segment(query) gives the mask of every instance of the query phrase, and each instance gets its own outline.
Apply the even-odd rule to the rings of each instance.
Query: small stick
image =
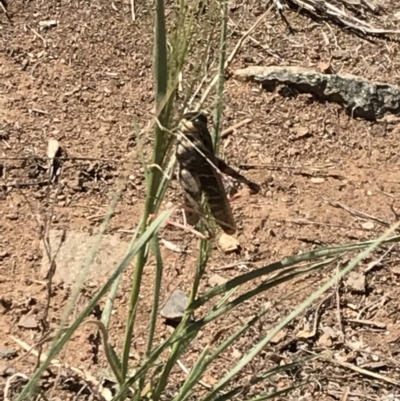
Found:
[[[225,265],[216,267],[212,267],[211,270],[213,271],[217,271],[228,270],[234,268],[238,266],[243,265],[253,264],[252,262],[238,261],[240,262],[236,262],[229,264]]]
[[[387,254],[391,252],[394,247],[394,245],[392,245],[380,258],[373,262],[369,264],[369,266],[364,270],[363,274],[365,275],[370,271],[376,266],[379,265],[386,256]]]
[[[28,25],[29,29],[40,39],[41,39],[44,45],[44,47],[47,47],[47,43],[44,37],[41,35],[33,28]]]
[[[348,399],[349,394],[350,392],[350,388],[348,387],[346,387],[344,391],[340,400],[341,401],[347,401]]]
[[[338,324],[342,339],[344,338],[344,331],[342,321],[342,317],[340,305],[340,282],[336,282],[335,288],[336,302],[336,312]],[[339,264],[337,264],[337,274],[339,271]]]
[[[333,201],[328,201],[329,204],[334,207],[338,207],[341,208],[345,210],[352,215],[358,217],[369,220],[371,220],[386,227],[390,227],[390,224],[387,222],[378,218],[359,211],[355,209],[353,209],[339,202]]]
[[[252,118],[247,118],[243,120],[226,129],[221,132],[221,138],[224,138],[228,136],[232,133],[237,129],[251,122],[252,122]]]
[[[186,375],[189,375],[190,373],[190,371],[178,358],[177,362],[179,366]],[[201,380],[199,380],[198,383],[202,385],[204,387],[208,389],[212,389],[212,386],[208,384]]]
[[[346,318],[347,322],[356,323],[362,325],[373,326],[380,329],[386,329],[387,325],[384,323],[377,321],[366,320],[360,319],[347,319]]]
[[[59,368],[69,369],[76,374],[82,379],[87,382],[91,383],[95,388],[102,388],[101,383],[92,375],[86,370],[80,369],[73,366],[67,363],[63,363],[56,359],[52,359],[50,363],[53,366]],[[15,337],[10,336],[12,340],[16,342],[19,346],[27,352],[29,352],[35,356],[39,356],[38,352],[23,341]],[[40,357],[40,362],[44,362],[48,355],[43,353]],[[82,324],[91,323],[91,321],[88,321]]]
[[[109,159],[98,158],[86,157],[72,156],[68,156],[70,157],[57,157],[58,160],[68,160],[89,161],[99,161],[104,162],[121,163],[121,160]],[[24,161],[32,159],[34,159],[45,160],[49,158],[33,155],[32,156],[20,157],[0,157],[1,162],[2,161]]]
[[[46,115],[48,114],[48,112],[44,110],[33,108],[29,110],[32,112],[36,112],[37,114]]]
[[[395,380],[390,378],[371,371],[361,368],[346,362],[342,362],[337,360],[332,359],[328,359],[328,361],[332,363],[354,371],[368,377],[370,377],[392,384],[396,386],[400,386],[400,381]]]
[[[239,164],[239,168],[248,169],[246,170],[255,169],[267,169],[271,170],[286,169],[291,170],[300,169],[304,169],[308,168],[313,171],[319,171],[321,170],[334,168],[337,166],[333,164],[329,164],[325,166],[317,166],[313,167],[309,166],[304,166],[300,165],[298,166],[282,164],[278,163],[272,164],[245,164],[241,163],[243,164]]]
[[[373,311],[378,307],[382,307],[386,303],[387,297],[388,299],[391,294],[390,292],[386,294],[379,299],[366,305],[364,308],[359,311],[356,317],[356,319],[360,319],[364,312],[368,311],[369,312]]]
[[[0,186],[4,186],[12,188],[17,188],[28,187],[32,186],[48,184],[48,180],[44,180],[46,181],[40,181],[33,183],[15,183],[17,182],[9,183],[0,183]]]
[[[182,229],[189,232],[202,239],[206,239],[205,240],[209,239],[201,233],[197,231],[189,226],[186,226],[172,220],[168,219],[166,222],[167,225],[170,225],[174,227]],[[130,231],[126,230],[127,231],[119,230],[119,232],[125,232],[130,233]],[[150,217],[155,217],[154,215]]]

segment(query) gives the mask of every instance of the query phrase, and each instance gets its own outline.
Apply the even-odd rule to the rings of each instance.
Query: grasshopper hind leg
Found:
[[[194,226],[199,222],[200,218],[198,211],[202,210],[201,209],[201,188],[200,183],[196,175],[193,175],[189,170],[185,169],[181,169],[179,172],[179,178],[181,185],[184,190],[184,205],[185,207],[184,212],[186,221],[189,225]]]
[[[199,213],[195,211],[193,211],[193,204],[186,194],[185,193],[184,200],[184,217],[186,221],[186,223],[192,226],[196,226],[200,219]]]

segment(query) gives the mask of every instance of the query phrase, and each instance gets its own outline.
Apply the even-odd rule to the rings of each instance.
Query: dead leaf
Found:
[[[205,375],[203,378],[203,381],[208,384],[212,386],[213,386],[219,381],[214,377],[209,375]]]
[[[60,147],[59,143],[56,139],[52,138],[50,138],[48,142],[47,152],[47,156],[49,159],[53,159],[56,155]]]
[[[177,245],[167,240],[163,239],[162,238],[160,242],[165,246],[165,247],[174,252],[178,253],[182,253],[182,252],[181,248]]]
[[[238,250],[240,246],[239,241],[235,238],[225,233],[223,233],[220,237],[218,241],[218,245],[221,250],[226,253],[229,253]]]
[[[307,330],[301,330],[297,333],[296,337],[298,338],[305,339],[311,338],[315,336],[315,333],[313,331]]]
[[[313,183],[316,184],[320,184],[326,181],[325,180],[323,177],[313,177],[309,180]]]
[[[337,332],[332,328],[330,326],[326,326],[322,328],[322,331],[328,335],[333,339],[337,338],[338,336]]]
[[[301,330],[297,333],[296,337],[306,339],[311,338],[315,336],[315,331],[310,329],[310,327],[309,323],[305,323],[303,330]]]
[[[288,330],[282,330],[276,334],[271,340],[271,344],[276,344],[280,342],[286,337],[287,331]]]
[[[375,227],[373,223],[374,222],[368,221],[363,223],[362,224],[362,228],[366,229],[367,230],[373,230]]]
[[[321,336],[318,340],[318,345],[321,347],[327,348],[331,346],[332,344],[332,339],[330,335],[326,333],[325,333],[321,335]]]
[[[297,139],[303,138],[309,134],[309,129],[308,127],[304,127],[300,126],[295,128],[295,135]]]
[[[238,349],[234,348],[232,354],[231,354],[233,359],[237,360],[241,358],[242,356],[242,354]]]
[[[209,279],[208,281],[211,286],[220,285],[226,283],[228,280],[225,278],[217,274],[213,274]]]
[[[330,73],[331,71],[331,65],[330,61],[326,61],[324,62],[320,62],[318,65],[318,69],[323,73]]]
[[[30,329],[36,329],[38,328],[38,324],[36,318],[31,315],[23,315],[20,319],[18,323],[18,326],[23,328]]]
[[[391,269],[394,274],[399,275],[400,275],[400,266],[398,265],[396,266],[395,266]]]

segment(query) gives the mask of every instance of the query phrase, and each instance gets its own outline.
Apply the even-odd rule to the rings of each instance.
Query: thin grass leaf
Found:
[[[226,292],[226,293],[218,302],[215,307],[217,309],[221,307],[226,304],[226,303],[233,294],[237,291],[238,287],[232,289],[231,290]]]
[[[155,256],[156,260],[155,280],[154,285],[154,291],[152,307],[150,319],[149,332],[148,336],[146,352],[146,356],[149,355],[153,347],[155,329],[158,310],[160,293],[161,289],[161,285],[163,269],[163,264],[158,237],[154,237],[152,243],[153,252]],[[137,393],[141,394],[144,387],[145,381],[145,375],[139,380],[139,384]]]
[[[121,363],[114,349],[109,342],[108,339],[109,338],[107,329],[103,323],[97,320],[88,320],[82,323],[85,324],[94,324],[98,329],[101,334],[103,346],[108,364],[111,369],[118,384],[121,385],[123,384],[123,380],[121,372]]]
[[[64,328],[67,321],[68,317],[75,305],[79,294],[84,284],[87,273],[94,260],[100,245],[103,236],[108,226],[110,219],[114,212],[118,201],[121,195],[124,184],[124,180],[120,180],[118,184],[117,190],[114,196],[103,221],[100,226],[99,233],[98,233],[93,246],[89,253],[87,258],[83,267],[80,271],[79,275],[75,282],[72,292],[71,296],[64,311],[63,315],[60,322],[60,330],[53,340],[53,344],[58,340],[59,336]]]
[[[156,107],[160,121],[163,126],[168,126],[170,103],[169,101],[164,108],[159,109],[160,105],[164,100],[167,94],[168,88],[168,65],[167,42],[164,4],[163,0],[157,0],[155,4],[156,8],[155,17],[154,64],[154,70],[156,90]],[[142,279],[143,269],[148,257],[148,246],[141,249],[137,257],[137,261],[132,282],[131,292],[124,342],[122,357],[122,374],[125,379],[128,370],[129,354],[132,340],[133,330],[138,305],[140,288]],[[161,172],[154,168],[151,171],[147,187],[146,199],[143,217],[145,222],[151,214],[156,212],[154,195],[156,194],[161,178]],[[166,151],[166,141],[160,128],[156,125],[153,152],[153,164],[162,167]]]
[[[227,35],[228,7],[228,0],[223,0],[221,5],[222,17],[220,40],[219,63],[218,81],[217,90],[217,99],[215,108],[214,113],[214,124],[212,133],[212,137],[215,154],[218,154],[219,146],[220,133],[222,124],[222,116],[224,101],[223,103],[224,98],[225,76],[226,51]]]
[[[172,345],[170,354],[168,360],[167,360],[162,374],[158,382],[153,396],[155,400],[161,400],[161,395],[165,389],[168,383],[168,380],[170,376],[172,369],[175,365],[180,356],[185,352],[188,346],[196,336],[196,333],[192,333],[192,335],[184,338],[180,341],[176,342]]]
[[[306,262],[311,261],[325,257],[341,254],[362,249],[367,247],[374,243],[374,240],[332,247],[321,248],[305,253],[286,258],[255,270],[239,276],[221,285],[216,286],[212,288],[194,302],[190,307],[194,310],[214,297],[225,293],[227,289],[233,288],[246,283],[255,279],[282,269],[296,265],[302,262]],[[382,241],[382,244],[387,244],[400,242],[400,236],[395,236]]]
[[[155,236],[152,242],[153,247],[153,251],[156,259],[154,290],[152,309],[150,318],[149,333],[148,337],[147,350],[146,352],[148,356],[152,350],[155,330],[159,301],[161,289],[162,276],[163,272],[163,264],[160,247],[159,240]]]
[[[107,329],[108,329],[113,308],[115,297],[116,297],[122,275],[121,273],[115,280],[112,285],[108,296],[106,300],[105,306],[101,317],[101,321]],[[137,227],[128,247],[128,253],[131,251],[137,239],[140,229],[140,225],[144,223],[142,221]]]
[[[205,360],[210,351],[210,347],[208,344],[203,350],[199,356],[195,364],[190,371],[189,375],[185,381],[184,385],[181,388],[179,394],[172,401],[182,401],[187,399],[191,394],[193,389],[200,379],[202,374],[205,370],[204,365]]]
[[[254,317],[233,334],[211,353],[211,355],[205,360],[206,356],[203,351],[191,372],[180,392],[174,401],[183,401],[187,399],[191,394],[191,390],[193,389],[193,384],[197,383],[208,367],[213,362],[231,345],[261,318],[270,308],[265,308],[261,311]],[[207,346],[205,350],[207,349],[207,355],[209,352],[209,346]]]
[[[174,341],[179,341],[181,336],[185,337],[186,335],[190,335],[193,331],[197,331],[204,327],[212,321],[223,315],[257,295],[279,285],[292,280],[301,276],[320,269],[336,261],[338,259],[331,259],[321,263],[315,264],[301,270],[297,270],[296,268],[292,268],[290,271],[266,281],[253,289],[239,296],[232,301],[229,302],[218,309],[211,310],[206,316],[190,325],[185,332],[179,334]]]
[[[288,364],[283,365],[279,365],[261,374],[251,378],[249,382],[243,385],[237,386],[232,389],[227,393],[219,396],[214,400],[217,401],[230,400],[235,396],[241,393],[244,389],[244,387],[249,388],[261,382],[265,381],[279,373],[281,373],[292,370],[299,367],[304,366],[304,364],[312,360],[320,358],[320,356],[307,356],[296,361]]]
[[[123,181],[121,180],[118,184],[117,190],[114,196],[103,221],[100,227],[92,248],[89,252],[86,260],[74,285],[71,296],[67,304],[60,320],[59,329],[53,339],[50,349],[54,349],[57,343],[65,331],[66,323],[70,314],[76,303],[76,301],[80,291],[84,284],[84,280],[100,246],[101,241],[109,222],[115,210],[116,205],[120,197],[123,186]],[[18,396],[17,401],[22,400],[21,394],[27,395],[28,394],[32,395],[35,390],[38,381],[42,374],[56,354],[50,359],[48,358],[36,372],[23,389],[22,393]]]
[[[192,334],[186,337],[183,337],[181,341],[174,342],[172,346],[171,352],[154,394],[154,398],[158,400],[166,386],[172,369],[180,356],[184,352],[191,341],[197,334],[197,332],[193,332]],[[210,245],[208,240],[200,240],[198,262],[191,293],[190,292],[188,303],[195,299],[199,284],[207,264],[209,256]],[[190,311],[186,310],[181,322],[176,330],[181,330],[188,326],[191,313]]]
[[[252,272],[247,273],[224,284],[213,288],[187,308],[187,312],[192,312],[196,309],[195,306],[199,307],[213,297],[235,288],[244,282],[250,281],[252,276],[258,277],[265,275],[282,268],[318,258],[324,257],[330,254],[343,254],[346,252],[364,248],[369,245],[374,243],[374,241],[367,241],[333,248],[324,248],[292,257],[283,259],[282,261],[276,262]],[[113,401],[121,400],[123,396],[132,384],[145,374],[149,368],[157,359],[162,352],[173,343],[191,335],[192,332],[197,332],[217,317],[220,317],[220,310],[217,314],[209,313],[206,317],[199,321],[193,323],[187,328],[182,326],[177,328],[174,332],[164,343],[159,345],[143,363],[134,376],[129,378],[114,397]],[[300,276],[324,266],[329,263],[332,263],[335,259],[309,267],[298,272],[295,271],[281,278],[276,285]],[[400,236],[396,236],[382,241],[382,244],[400,242]],[[273,286],[273,282],[268,284]],[[230,305],[231,308],[236,305]],[[268,287],[263,289],[265,291]]]
[[[251,327],[263,317],[270,308],[267,306],[260,311],[249,321],[241,327],[212,352],[204,363],[198,366],[193,367],[191,373],[177,397],[174,401],[185,401],[191,394],[192,387],[187,384],[190,379],[190,383],[195,383],[199,380],[206,370],[219,356]],[[256,377],[251,379],[249,385],[253,385],[270,377],[280,372],[291,369],[296,366],[297,366],[306,361],[317,359],[317,356],[309,356],[299,361],[289,364],[276,367]],[[294,294],[287,294],[279,299],[275,304],[278,304],[294,296],[297,292],[292,293]],[[237,394],[242,390],[242,386],[236,387]]]
[[[291,313],[286,317],[268,333],[266,337],[253,347],[251,351],[244,356],[231,371],[226,374],[204,400],[205,401],[209,401],[214,400],[219,391],[223,390],[226,386],[241,369],[245,366],[266,346],[274,336],[280,332],[283,328],[308,307],[321,295],[351,270],[362,260],[381,244],[389,235],[393,233],[400,224],[400,222],[385,232],[381,237],[376,240],[355,258],[343,269],[339,272],[331,279],[316,291],[302,303]]]

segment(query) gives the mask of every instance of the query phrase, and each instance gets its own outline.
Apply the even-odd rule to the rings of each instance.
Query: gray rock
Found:
[[[87,233],[70,231],[66,233],[65,241],[60,246],[62,235],[62,231],[52,229],[49,233],[49,240],[52,252],[52,256],[56,254],[56,267],[55,274],[53,278],[54,282],[63,282],[70,285],[74,282],[79,275],[94,244],[96,239],[96,235],[91,235]],[[97,253],[86,277],[86,281],[103,281],[116,267],[123,258],[128,248],[128,243],[120,240],[117,236],[108,235],[104,235]],[[42,247],[43,254],[42,263],[42,275],[46,276],[49,270],[49,261],[45,251]]]
[[[15,350],[4,348],[2,349],[0,349],[0,358],[9,359],[13,358],[17,356],[17,351]]]
[[[185,312],[187,304],[187,297],[184,291],[178,290],[174,290],[169,296],[163,308],[161,309],[160,314],[163,318],[170,320],[177,321],[181,320]]]
[[[371,82],[359,77],[348,74],[326,74],[307,68],[292,66],[253,66],[237,70],[232,73],[234,77],[241,80],[251,80],[261,83],[265,86],[274,86],[281,84],[292,86],[300,92],[313,94],[321,100],[338,103],[343,106],[352,117],[360,117],[369,120],[375,120],[381,118],[387,113],[400,114],[400,87],[398,86],[380,82]]]

